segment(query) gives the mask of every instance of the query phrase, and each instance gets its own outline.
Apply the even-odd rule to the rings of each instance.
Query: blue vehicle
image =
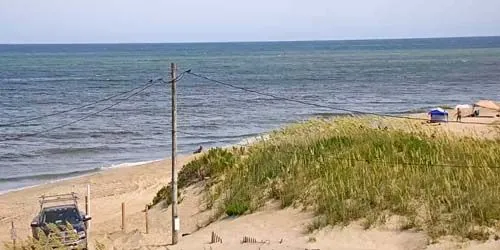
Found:
[[[48,238],[57,237],[60,241],[63,244],[70,249],[76,248],[81,249],[88,249],[87,234],[87,226],[86,222],[90,220],[91,217],[81,212],[78,207],[78,196],[74,193],[68,193],[70,194],[65,194],[40,197],[40,212],[33,220],[31,224],[32,231],[34,239],[39,239],[39,232],[43,232]],[[61,231],[56,236],[49,228],[50,223],[54,225]],[[67,227],[69,223],[72,227]],[[72,228],[73,232],[69,231]]]

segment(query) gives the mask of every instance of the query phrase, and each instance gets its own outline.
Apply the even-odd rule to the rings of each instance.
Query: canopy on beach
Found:
[[[481,100],[474,104],[475,107],[480,107],[497,111],[500,111],[500,106],[496,103],[490,100]]]
[[[429,114],[448,114],[448,112],[441,108],[433,108],[435,109],[431,109],[428,113]]]
[[[434,108],[436,109],[431,109],[428,113],[428,114],[430,117],[430,122],[447,122],[448,120],[448,112],[444,110],[441,108]]]

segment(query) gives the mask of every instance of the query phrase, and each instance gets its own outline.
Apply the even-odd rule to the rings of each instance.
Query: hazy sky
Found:
[[[469,36],[500,35],[500,0],[294,0],[135,0],[0,0],[0,43],[73,43],[96,42],[192,42],[217,41],[305,40],[424,37]]]

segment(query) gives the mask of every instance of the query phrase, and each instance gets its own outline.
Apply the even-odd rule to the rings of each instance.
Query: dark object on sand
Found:
[[[78,199],[76,193],[67,193],[69,194],[64,194],[45,196],[40,197],[40,210],[31,223],[33,238],[39,239],[40,235],[39,233],[43,233],[47,237],[56,232],[51,231],[49,224],[55,225],[61,232],[59,231],[61,243],[69,249],[88,249],[87,240],[87,229],[88,221],[91,220],[91,216],[85,214],[79,210],[77,201]],[[74,239],[71,235],[70,229],[67,226],[69,223],[73,229]]]
[[[472,114],[471,114],[466,117],[479,117],[479,110],[474,110]]]
[[[203,148],[201,145],[197,150],[192,153],[197,154],[198,154],[202,152]]]

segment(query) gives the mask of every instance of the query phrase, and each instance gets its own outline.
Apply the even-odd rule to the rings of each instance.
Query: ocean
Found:
[[[170,86],[166,83],[159,83],[125,101],[123,96],[79,110],[19,124],[11,123],[72,108],[117,94],[145,84],[148,80],[160,78],[169,79],[170,62],[176,62],[180,72],[191,68],[193,72],[216,80],[275,95],[339,108],[390,114],[400,114],[425,110],[438,105],[452,106],[484,99],[500,100],[500,37],[469,38],[288,42],[159,44],[0,45],[0,192],[21,188],[144,161],[170,157]],[[339,110],[309,106],[258,95],[211,82],[186,74],[178,83],[178,147],[181,154],[190,153],[200,145],[206,148],[231,145],[281,127],[287,124],[317,116],[325,117],[346,114]],[[122,102],[103,112],[63,128],[23,137],[71,122],[118,102]]]

